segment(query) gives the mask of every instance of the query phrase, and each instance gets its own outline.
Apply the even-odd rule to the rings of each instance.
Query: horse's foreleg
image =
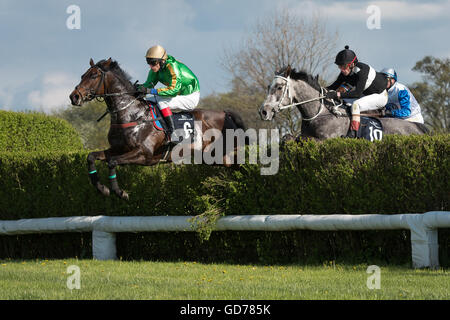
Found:
[[[101,151],[97,152],[93,152],[89,154],[87,158],[88,168],[89,175],[91,183],[95,186],[98,191],[105,196],[109,196],[110,192],[110,191],[107,187],[100,183],[98,173],[96,169],[95,162],[97,160],[105,161],[106,160],[105,151]]]
[[[126,200],[130,199],[127,193],[119,187],[117,179],[116,166],[126,164],[136,164],[145,165],[145,158],[142,153],[141,149],[136,149],[132,151],[121,155],[114,156],[108,159],[109,175],[111,190],[120,198]]]

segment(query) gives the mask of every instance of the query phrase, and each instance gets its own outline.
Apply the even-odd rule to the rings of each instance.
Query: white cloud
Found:
[[[132,40],[136,47],[145,53],[149,47],[158,43],[166,47],[170,47],[188,37],[192,30],[191,28],[187,27],[187,23],[195,18],[195,11],[187,0],[173,0],[171,1],[163,1],[154,3],[150,6],[153,13],[149,17],[149,13],[146,10],[137,12],[135,7],[132,6],[128,9],[121,10],[120,17],[123,28],[118,36],[128,41]],[[127,15],[130,19],[126,19]]]
[[[34,77],[30,75],[26,76],[27,74],[26,69],[25,71],[20,67],[16,68],[6,65],[0,66],[0,109],[5,110],[12,110],[16,108],[17,99],[16,99],[21,91],[23,85],[33,81]]]
[[[10,110],[14,98],[14,94],[10,91],[6,90],[0,88],[0,109],[6,110]]]
[[[42,111],[47,112],[54,110],[58,108],[65,107],[70,103],[69,96],[74,87],[75,87],[76,81],[75,77],[69,75],[64,73],[50,73],[43,76],[42,81],[41,80],[42,85],[40,90],[31,91],[28,95],[28,101],[33,108],[41,109]]]
[[[366,20],[370,14],[366,12],[367,8],[371,5],[379,6],[381,13],[381,19],[398,21],[413,20],[428,20],[446,17],[450,17],[450,0],[440,1],[424,3],[405,1],[365,1],[367,2],[338,1],[331,3],[319,3],[311,1],[304,1],[296,5],[294,10],[300,15],[304,14],[308,15],[313,11],[317,11],[329,18],[338,20],[340,19],[344,21]]]
[[[450,1],[427,3],[414,3],[403,1],[377,1],[372,4],[380,6],[382,17],[387,19],[394,20],[411,20],[415,19],[424,20],[434,19],[440,17],[450,17]]]
[[[309,17],[318,12],[330,31],[338,30],[342,39],[337,50],[347,44],[356,50],[364,62],[371,63],[376,67],[392,65],[404,70],[410,70],[414,63],[427,54],[448,56],[449,44],[446,40],[450,18],[450,0],[430,1],[382,0],[367,1],[345,0],[341,1],[259,0],[210,0],[133,1],[132,5],[122,1],[99,1],[77,0],[81,10],[81,30],[67,30],[65,23],[67,17],[66,8],[71,2],[44,0],[30,10],[28,2],[8,0],[0,0],[0,29],[7,31],[2,35],[8,45],[0,51],[0,60],[9,62],[0,65],[0,108],[27,109],[32,107],[47,110],[69,104],[68,96],[82,74],[88,69],[90,56],[96,61],[110,57],[118,61],[134,80],[145,81],[148,70],[144,57],[147,48],[157,43],[165,46],[169,53],[187,64],[199,76],[203,97],[212,91],[221,92],[228,90],[228,76],[220,66],[220,55],[224,48],[236,44],[258,18],[262,19],[278,8],[286,8],[301,17]],[[368,30],[366,23],[369,15],[366,11],[369,5],[378,5],[381,11],[381,30]],[[31,57],[29,48],[34,48]],[[416,74],[404,71],[405,75]]]

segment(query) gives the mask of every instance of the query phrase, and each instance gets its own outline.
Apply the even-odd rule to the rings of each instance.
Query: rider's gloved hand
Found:
[[[158,95],[157,89],[153,88],[151,88],[149,92],[150,94],[154,95]]]
[[[337,92],[333,90],[329,91],[326,94],[326,98],[328,99],[332,99],[337,100],[338,98]]]
[[[137,93],[147,94],[149,93],[149,89],[147,88],[142,85],[137,85],[136,84],[135,89]]]

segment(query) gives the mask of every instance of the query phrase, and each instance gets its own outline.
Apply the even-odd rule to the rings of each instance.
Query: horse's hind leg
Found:
[[[129,198],[128,193],[123,190],[121,190],[118,184],[116,172],[115,164],[111,165],[111,162],[108,163],[109,169],[109,177],[111,189],[119,198],[126,200],[130,199]]]
[[[95,186],[98,191],[105,196],[109,196],[110,192],[110,191],[107,187],[100,183],[97,170],[96,171],[95,161],[98,160],[104,161],[106,160],[105,151],[101,151],[97,152],[93,152],[89,154],[87,158],[88,168],[89,175],[91,183]]]

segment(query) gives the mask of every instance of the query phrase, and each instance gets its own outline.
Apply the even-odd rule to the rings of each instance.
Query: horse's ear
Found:
[[[285,73],[285,77],[289,77],[291,73],[292,69],[290,65],[288,65],[288,67],[286,69]]]
[[[92,58],[90,60],[90,65],[92,68],[95,64]]]

